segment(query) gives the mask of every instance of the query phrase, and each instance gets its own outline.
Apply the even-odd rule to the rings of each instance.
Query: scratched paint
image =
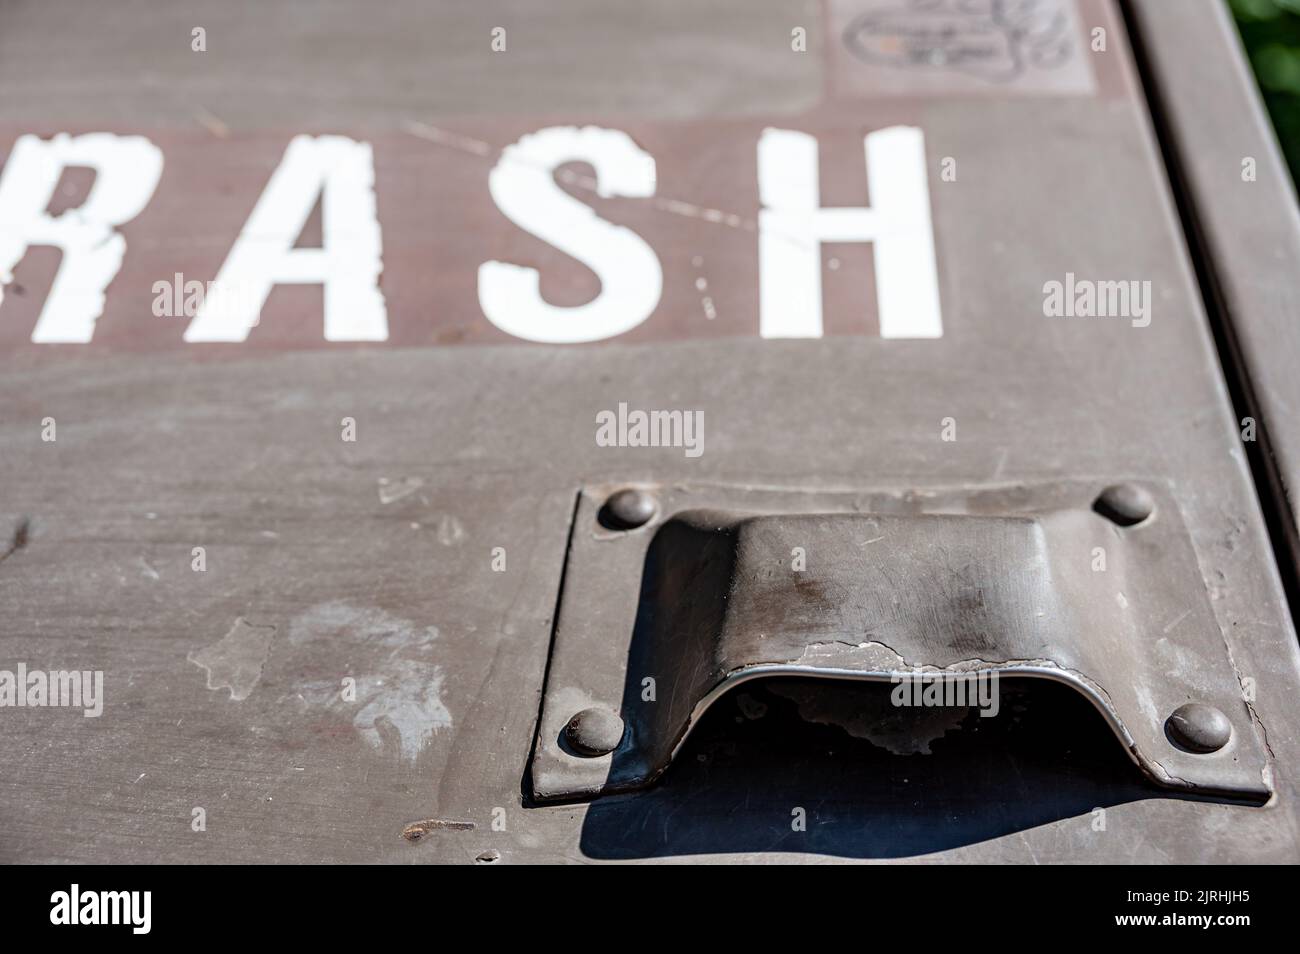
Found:
[[[240,616],[220,640],[200,650],[191,652],[187,657],[190,662],[206,670],[208,690],[228,689],[232,701],[246,700],[260,680],[276,630],[276,626],[252,624]]]
[[[424,482],[421,478],[411,477],[390,478],[381,476],[378,480],[378,491],[380,502],[386,504],[395,502],[414,493],[424,486]]]
[[[434,645],[440,634],[436,626],[424,626],[374,607],[359,606],[343,601],[332,601],[316,605],[292,620],[288,628],[292,661],[314,676],[298,683],[292,696],[303,706],[351,715],[350,722],[363,741],[376,750],[396,752],[402,760],[415,760],[438,732],[451,728],[452,715],[441,699],[446,675],[432,659]],[[357,672],[340,671],[337,680],[314,677],[319,670],[310,661],[321,657],[357,660]],[[343,679],[353,680],[346,693]]]

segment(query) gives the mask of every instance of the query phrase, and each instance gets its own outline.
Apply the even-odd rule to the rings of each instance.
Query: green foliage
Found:
[[[1300,183],[1300,0],[1228,0],[1234,15],[1294,179]]]

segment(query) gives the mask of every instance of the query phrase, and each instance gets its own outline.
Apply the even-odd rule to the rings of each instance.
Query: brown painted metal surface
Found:
[[[1094,78],[1091,90],[1004,89],[977,75],[851,97],[832,81],[847,52],[818,4],[475,4],[454,14],[430,5],[206,3],[86,4],[49,0],[0,6],[0,151],[21,134],[127,130],[156,137],[168,160],[154,201],[125,229],[128,251],[90,345],[34,345],[30,331],[57,253],[32,249],[0,310],[0,515],[14,537],[0,565],[0,668],[103,670],[104,715],[51,707],[0,710],[0,859],[8,861],[522,861],[746,859],[1097,862],[1291,861],[1299,855],[1300,656],[1183,237],[1121,23],[1111,3],[1079,2],[1076,43]],[[926,755],[889,752],[838,727],[853,721],[799,690],[717,713],[653,791],[576,806],[534,806],[526,786],[577,492],[599,482],[716,483],[790,491],[980,489],[1124,477],[1170,487],[1187,531],[1215,632],[1251,702],[1275,797],[1266,806],[1174,797],[1145,783],[1088,702],[1070,690],[1008,688],[1008,719],[947,730]],[[756,210],[755,136],[772,123],[822,136],[822,204],[865,206],[861,136],[903,122],[924,131],[944,337],[887,341],[872,331],[870,254],[862,244],[823,248],[828,338],[759,339],[755,234],[631,200],[592,201],[605,216],[644,232],[664,262],[664,300],[644,326],[599,347],[515,344],[483,320],[471,284],[478,264],[496,254],[539,265],[555,302],[579,302],[595,290],[589,272],[495,216],[486,189],[489,160],[427,141],[410,129],[448,129],[500,147],[528,130],[581,121],[625,130],[657,158],[662,195],[749,219]],[[291,134],[334,131],[373,141],[392,339],[385,345],[323,343],[318,288],[278,288],[245,345],[182,345],[183,321],[153,317],[146,288],[177,270],[214,275]],[[1151,282],[1151,324],[1044,317],[1044,284],[1070,274]],[[701,410],[705,450],[598,445],[596,415],[619,406]],[[716,291],[716,319],[705,317],[696,277]],[[490,59],[492,27],[507,28],[510,51]],[[208,24],[209,52],[190,52],[190,28]],[[791,29],[803,26],[809,52],[791,51]],[[1155,638],[1182,639],[1174,613]],[[1088,49],[1093,28],[1106,30],[1106,52]],[[42,440],[44,418],[57,420],[57,441]]]
[[[1143,47],[1150,62],[1154,88],[1151,95],[1168,119],[1165,136],[1183,188],[1185,221],[1193,233],[1190,240],[1202,253],[1202,279],[1220,317],[1219,336],[1249,420],[1241,422],[1254,438],[1248,449],[1258,450],[1259,478],[1277,503],[1278,533],[1289,549],[1292,566],[1300,558],[1296,490],[1300,482],[1300,448],[1293,422],[1300,403],[1300,383],[1294,374],[1294,354],[1300,338],[1294,318],[1298,309],[1296,274],[1300,269],[1300,218],[1295,189],[1225,8],[1199,17],[1179,17],[1169,4],[1141,2],[1134,5],[1135,21],[1145,27]],[[1194,60],[1177,54],[1189,46],[1202,51]]]

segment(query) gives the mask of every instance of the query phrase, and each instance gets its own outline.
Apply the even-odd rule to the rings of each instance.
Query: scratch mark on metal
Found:
[[[385,505],[401,499],[413,493],[424,485],[424,481],[420,478],[412,477],[406,477],[395,479],[396,480],[381,476],[378,480],[378,491],[380,502]]]
[[[323,652],[331,645],[362,656],[361,670],[353,677],[353,694],[345,699],[337,679],[316,679],[301,684],[283,697],[310,706],[318,706],[348,713],[353,727],[365,742],[376,749],[395,748],[403,760],[415,760],[437,731],[452,726],[452,717],[441,698],[444,676],[442,668],[431,661],[432,645],[440,635],[436,626],[423,626],[372,607],[355,606],[340,600],[316,605],[291,621],[289,632],[290,650],[296,657]]]
[[[417,842],[435,830],[471,831],[476,829],[476,823],[439,819],[426,819],[409,824],[402,829],[401,836],[409,842]]]
[[[23,516],[17,523],[8,546],[0,555],[0,562],[27,546],[30,534],[30,518]]]

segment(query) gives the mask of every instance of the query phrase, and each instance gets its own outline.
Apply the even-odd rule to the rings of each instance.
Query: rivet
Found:
[[[1144,488],[1131,484],[1117,484],[1106,488],[1098,497],[1094,504],[1094,510],[1103,516],[1121,526],[1131,526],[1141,522],[1151,516],[1155,507],[1153,498]]]
[[[609,754],[617,748],[624,734],[624,723],[618,714],[607,708],[593,707],[577,712],[565,726],[565,738],[574,751],[586,757],[594,757]]]
[[[654,517],[658,506],[655,497],[646,491],[632,488],[625,488],[614,493],[606,502],[604,510],[610,524],[618,529],[633,529],[644,525]]]
[[[1228,719],[1222,711],[1212,706],[1201,703],[1187,703],[1175,709],[1166,722],[1167,733],[1182,747],[1197,753],[1208,753],[1222,748],[1231,738],[1232,727]]]

